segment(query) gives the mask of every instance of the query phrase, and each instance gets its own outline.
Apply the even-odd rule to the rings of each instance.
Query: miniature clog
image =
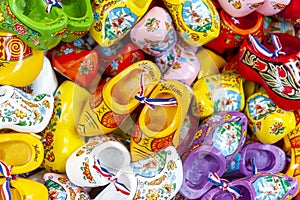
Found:
[[[34,2],[27,0],[1,0],[0,12],[2,13],[2,18],[0,25],[2,30],[12,32],[22,39],[28,45],[33,48],[43,50],[47,50],[51,49],[57,45],[61,40],[66,30],[67,24],[67,17],[63,11],[58,8],[53,8],[51,13],[47,13],[45,8],[48,6],[47,1],[34,1]]]
[[[184,46],[176,43],[175,47],[166,53],[164,55],[155,57],[155,62],[160,69],[162,73],[162,79],[167,80],[176,80],[190,86],[195,80],[199,72],[200,68],[200,63],[196,55],[189,46],[190,45],[186,45]]]
[[[242,112],[219,112],[206,119],[201,123],[197,133],[192,144],[192,146],[183,160],[183,184],[179,191],[181,195],[189,199],[197,199],[204,195],[213,185],[213,184],[208,181],[209,173],[215,173],[219,176],[222,176],[228,166],[234,158],[236,154],[240,151],[245,140],[247,128],[247,118]]]
[[[221,23],[220,33],[218,37],[205,45],[211,49],[220,54],[224,53],[226,50],[238,47],[242,44],[243,40],[247,39],[247,35],[252,34],[261,40],[264,35],[263,30],[263,24],[264,20],[262,15],[256,12],[250,14],[242,17],[235,18],[229,15],[223,10],[219,11]]]
[[[38,168],[42,163],[44,154],[44,150],[43,145],[37,135],[24,133],[15,133],[9,132],[11,133],[0,133],[0,161],[5,163],[7,166],[11,166],[10,174],[20,174],[30,172]],[[2,172],[0,172],[1,175],[3,176]]]
[[[96,42],[103,47],[108,47],[112,45],[124,37],[132,28],[142,17],[146,12],[151,3],[152,0],[127,1],[115,2],[111,0],[104,2],[99,2],[96,0],[94,0],[93,4],[92,4],[94,12],[94,20],[91,28],[89,32]]]
[[[265,16],[272,16],[276,14],[281,12],[282,11],[288,6],[291,1],[292,0],[264,0],[264,3],[258,7],[257,7],[256,11]]]
[[[176,29],[184,40],[184,41],[193,46],[201,46],[205,44],[213,39],[218,37],[220,30],[220,21],[218,11],[210,0],[163,0],[166,7],[169,11],[173,19],[174,24]]]
[[[291,111],[286,111],[278,107],[268,96],[265,92],[257,92],[249,97],[246,102],[245,111],[244,111],[247,116],[249,120],[249,126],[251,130],[259,141],[266,144],[272,144],[277,142],[280,140],[293,130],[299,122],[296,117],[299,113]]]
[[[139,92],[140,86],[140,81],[141,73],[145,74],[143,82],[144,86],[144,90],[141,95],[147,97],[160,80],[161,74],[159,68],[152,62],[148,60],[138,61],[125,69],[106,83],[104,85],[100,85],[94,94],[89,99],[86,103],[78,124],[77,129],[78,133],[83,136],[92,136],[109,133],[116,129],[123,119],[124,119],[141,103],[135,99],[135,95]]]
[[[179,145],[180,133],[181,127],[187,114],[192,96],[192,90],[187,86],[177,81],[170,80],[160,82],[152,92],[149,98],[146,99],[147,103],[142,110],[131,137],[130,148],[131,157],[132,161],[135,161],[147,158],[150,155],[170,145],[177,147]],[[151,104],[152,101],[158,104]],[[163,103],[164,99],[168,103]]]
[[[147,159],[132,163],[127,167],[121,169],[115,174],[109,174],[111,175],[107,178],[111,178],[110,184],[94,199],[99,200],[116,199],[120,200],[135,199],[162,199],[171,200],[176,194],[181,186],[182,182],[182,163],[178,154],[173,146],[170,146],[152,155]]]
[[[31,94],[23,92],[22,90],[14,87],[5,85],[0,87],[0,117],[1,121],[0,125],[0,129],[11,129],[20,132],[36,133],[40,132],[45,129],[51,118],[54,106],[54,99],[52,94]]]
[[[270,99],[281,108],[285,110],[296,110],[300,109],[300,92],[298,72],[293,70],[299,65],[300,39],[283,33],[275,33],[277,34],[272,34],[265,37],[263,43],[261,43],[253,36],[249,35],[249,40],[245,40],[240,48],[238,64],[238,72],[247,80],[255,82],[263,86],[265,89]]]
[[[45,152],[43,166],[48,171],[60,173],[65,173],[65,168],[66,162],[69,156],[78,148],[84,144],[83,140],[79,136],[76,131],[76,124],[78,124],[79,118],[81,114],[84,104],[87,100],[90,94],[83,88],[77,85],[76,83],[66,80],[59,86],[54,95],[55,102],[54,103],[54,110],[53,115],[48,125],[42,134],[43,141]]]
[[[284,10],[277,14],[282,17],[287,21],[293,24],[294,26],[299,28],[300,26],[300,13],[297,11],[300,9],[300,5],[299,1],[295,0],[291,0],[289,4],[289,5],[286,6]]]
[[[236,17],[242,17],[246,16],[251,13],[255,11],[258,7],[264,4],[265,0],[248,0],[244,1],[238,0],[218,0],[219,3],[222,8],[227,13],[231,16]]]
[[[277,146],[269,144],[265,144],[258,142],[251,141],[245,144],[235,157],[233,161],[230,164],[223,177],[236,178],[253,175],[255,173],[260,173],[264,172],[271,173],[279,173],[283,171],[285,167],[286,161],[286,157],[285,153],[282,149]]]
[[[211,190],[202,197],[201,200],[212,200],[233,199],[246,200],[255,199],[259,200],[270,199],[292,199],[295,195],[299,184],[295,178],[288,176],[284,174],[276,173],[261,173],[241,179],[240,179],[227,183],[221,180],[216,181],[220,186],[216,188]]]
[[[93,49],[87,49],[83,44],[77,45],[76,41],[74,42],[63,42],[59,44],[58,49],[53,51],[52,60],[52,65],[54,69],[69,79],[75,82],[84,87],[90,84],[98,73],[98,59],[97,52]]]
[[[215,113],[223,111],[243,111],[245,103],[244,91],[243,86],[244,78],[235,71],[226,71],[219,74],[212,75],[204,77],[196,81],[193,86],[193,90],[195,95],[192,105],[192,111],[194,116],[197,116],[203,119]]]
[[[121,168],[130,165],[130,155],[126,147],[115,137],[111,135],[104,135],[100,136],[91,137],[87,142],[87,143],[78,148],[71,154],[66,163],[66,173],[70,181],[74,184],[83,187],[93,187],[104,186],[110,182],[109,177],[110,173],[116,174]],[[107,170],[110,170],[109,174]]]
[[[153,56],[160,56],[164,54],[173,48],[177,42],[177,35],[173,26],[171,17],[165,9],[161,7],[156,6],[147,12],[147,13],[133,28],[130,32],[131,39],[135,45],[144,51],[144,52]]]
[[[71,200],[76,199],[81,200],[79,199],[86,200],[90,200],[89,194],[82,188],[71,183],[69,179],[64,175],[53,173],[45,173],[43,177],[45,183],[44,183],[48,190],[50,200],[51,199],[60,199]]]
[[[32,48],[25,43],[15,34],[3,31],[0,31],[1,50],[0,57],[0,85],[9,85],[19,87],[27,86],[33,82],[39,74],[43,66],[44,52],[36,49]]]

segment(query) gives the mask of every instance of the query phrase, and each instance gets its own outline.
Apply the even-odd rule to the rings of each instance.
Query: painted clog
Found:
[[[200,63],[196,55],[189,46],[188,44],[184,45],[176,44],[176,46],[172,49],[166,53],[164,55],[155,57],[155,62],[160,69],[162,73],[162,79],[167,80],[176,80],[190,86],[195,80],[199,72],[200,68]]]
[[[146,100],[148,102],[141,112],[137,123],[131,137],[130,148],[131,157],[132,161],[135,161],[147,158],[150,155],[168,146],[172,145],[176,147],[179,145],[180,133],[181,127],[187,114],[192,96],[192,90],[187,86],[177,81],[172,80],[168,81],[163,81],[158,84],[151,94]],[[151,102],[160,102],[157,104],[151,104]]]
[[[268,96],[265,92],[257,92],[249,97],[246,102],[245,111],[244,111],[247,116],[249,120],[249,126],[251,130],[260,142],[267,144],[272,144],[277,142],[280,140],[293,130],[300,121],[297,121],[298,112],[288,111],[282,109],[277,106]]]
[[[170,146],[157,152],[148,158],[147,159],[132,163],[128,167],[124,167],[115,174],[111,174],[107,177],[111,179],[110,184],[101,192],[98,195],[94,200],[99,200],[116,199],[120,200],[135,199],[162,199],[171,200],[176,194],[181,186],[182,182],[182,163],[178,154],[173,146]]]
[[[192,111],[194,116],[197,116],[203,119],[215,113],[223,111],[243,111],[245,103],[244,91],[243,86],[244,78],[235,71],[226,71],[219,74],[212,75],[204,77],[196,81],[193,86],[193,90],[195,95],[192,105]]]
[[[47,50],[51,49],[57,45],[61,40],[66,30],[67,24],[67,17],[61,9],[57,8],[53,8],[51,13],[47,13],[45,8],[48,6],[47,1],[37,1],[21,0],[23,1],[15,0],[1,0],[0,9],[2,15],[2,19],[0,25],[2,30],[12,32],[22,39],[28,45],[33,48],[43,50]]]
[[[0,117],[1,121],[0,125],[0,129],[11,129],[20,132],[36,133],[40,132],[45,129],[51,118],[54,106],[54,99],[52,94],[29,94],[24,92],[20,89],[10,86],[5,85],[0,87]]]
[[[161,74],[159,68],[152,62],[148,60],[139,61],[126,68],[120,73],[99,87],[89,99],[86,103],[77,128],[77,132],[82,136],[92,136],[109,133],[116,129],[118,125],[141,103],[135,99],[135,95],[139,92],[140,86],[140,78],[142,73],[144,74],[144,78],[143,82],[144,86],[144,90],[141,95],[147,97],[160,80]]]
[[[86,200],[90,200],[89,194],[82,188],[73,184],[65,175],[53,173],[45,173],[43,177],[45,186],[47,187],[50,199],[62,199],[69,200],[78,199],[78,200],[82,199]]]
[[[248,0],[244,1],[238,0],[218,0],[219,3],[222,8],[227,13],[231,16],[236,17],[242,17],[246,16],[251,13],[255,11],[258,7],[264,4],[265,0]]]
[[[264,35],[263,30],[263,24],[264,20],[262,15],[256,12],[250,14],[243,17],[239,17],[235,18],[229,15],[223,10],[219,11],[221,23],[220,33],[218,37],[205,45],[211,49],[220,54],[224,53],[226,50],[231,49],[238,47],[242,44],[243,40],[247,39],[248,35],[252,34],[261,40]]]
[[[55,172],[60,173],[65,173],[65,168],[66,162],[69,156],[78,148],[84,144],[83,140],[79,136],[76,131],[76,125],[78,124],[79,118],[81,114],[84,103],[88,98],[90,94],[83,88],[79,86],[73,82],[66,80],[60,85],[54,95],[55,102],[54,103],[54,110],[53,115],[48,125],[42,134],[43,141],[45,152],[43,165],[47,171]]]
[[[295,195],[299,184],[296,179],[287,175],[279,173],[260,173],[255,175],[236,180],[229,183],[219,179],[218,178],[216,182],[219,187],[211,190],[202,197],[201,200],[210,200],[235,199],[244,200],[255,199],[259,200],[268,199],[292,199]]]
[[[44,52],[39,50],[34,49],[29,46],[15,34],[9,33],[11,32],[0,31],[0,38],[1,42],[0,46],[2,50],[1,49],[0,66],[0,85],[9,85],[17,87],[21,87],[26,86],[30,84],[34,81],[41,71],[43,66]]]
[[[223,177],[236,178],[253,175],[255,173],[260,173],[264,172],[271,173],[280,173],[284,170],[286,162],[286,157],[285,153],[282,149],[277,146],[269,144],[265,144],[258,142],[251,141],[246,143],[238,153],[230,164]]]
[[[191,199],[198,199],[206,193],[213,185],[208,179],[210,173],[215,173],[219,176],[222,176],[228,166],[234,158],[237,153],[241,150],[245,140],[247,128],[247,118],[242,112],[219,112],[206,119],[201,123],[197,133],[192,144],[192,146],[183,160],[183,184],[179,191],[182,196]]]
[[[74,42],[63,42],[59,44],[58,49],[53,51],[52,58],[52,65],[54,69],[63,75],[67,78],[75,82],[84,87],[90,84],[98,73],[98,58],[97,53],[94,49],[88,50],[83,44],[77,45],[76,41]]]
[[[104,135],[100,136],[91,137],[87,142],[87,143],[78,148],[71,154],[66,163],[66,173],[70,181],[74,184],[83,187],[94,187],[103,186],[109,183],[110,181],[108,177],[110,175],[107,171],[103,170],[105,168],[110,171],[110,173],[116,174],[120,169],[130,164],[130,155],[126,147],[121,143],[119,139],[111,135]]]
[[[293,69],[299,65],[300,39],[283,33],[270,34],[264,38],[263,43],[261,43],[254,37],[250,35],[248,40],[245,40],[241,46],[239,52],[238,69],[239,73],[247,80],[255,82],[263,86],[265,89],[270,99],[281,108],[285,110],[296,110],[300,109],[300,93],[298,72]]]
[[[292,1],[290,0],[264,0],[264,3],[258,7],[257,7],[256,11],[265,16],[272,16],[283,11],[289,4]]]
[[[287,21],[293,24],[294,26],[299,28],[300,26],[300,13],[298,12],[297,12],[300,8],[300,2],[296,0],[291,0],[289,4],[285,8],[282,12],[278,13],[278,15],[282,17]]]
[[[8,133],[0,133],[0,153],[1,151],[0,158],[1,162],[4,162],[7,166],[11,166],[10,174],[21,174],[33,171],[41,166],[43,160],[44,150],[42,143],[37,135],[24,133],[15,133],[12,132]],[[0,174],[3,176],[3,170]]]
[[[94,12],[94,20],[91,29],[88,31],[98,44],[103,47],[108,47],[112,45],[123,38],[142,17],[146,12],[151,3],[151,0],[129,1],[122,1],[116,2],[111,0],[107,0],[104,2],[99,2],[96,0],[94,0],[93,4],[92,4]]]
[[[173,26],[171,17],[165,9],[161,7],[156,6],[147,12],[147,13],[133,28],[130,32],[131,39],[135,45],[144,51],[144,52],[153,56],[160,56],[164,54],[173,48],[177,42],[177,35]]]
[[[220,31],[220,21],[218,11],[210,0],[163,0],[164,4],[169,11],[173,19],[174,24],[176,29],[179,33],[182,38],[189,44],[193,46],[201,46],[212,40],[218,36]]]

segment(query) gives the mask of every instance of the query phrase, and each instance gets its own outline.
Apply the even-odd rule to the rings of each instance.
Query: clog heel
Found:
[[[170,80],[159,83],[148,98],[149,102],[142,110],[131,137],[130,149],[132,161],[135,161],[147,158],[152,154],[168,146],[172,145],[176,147],[178,146],[181,127],[183,123],[189,107],[192,94],[192,90],[187,86],[177,81]],[[151,100],[158,102],[162,99],[169,100],[168,104],[164,104],[153,106],[151,104]]]
[[[5,20],[2,20],[0,24],[1,29],[14,33],[30,46],[37,49],[44,50],[48,50],[56,46],[61,40],[66,29],[67,23],[67,17],[61,9],[57,8],[53,8],[50,13],[47,13],[46,10],[47,5],[46,1],[24,0],[1,0],[0,5],[0,10]]]
[[[92,136],[109,133],[116,129],[118,125],[141,103],[135,99],[135,95],[139,92],[140,86],[140,77],[142,72],[144,75],[144,89],[143,93],[144,97],[147,97],[160,80],[161,74],[160,70],[153,62],[146,60],[135,63],[125,69],[106,83],[101,84],[94,94],[89,99],[86,103],[77,128],[78,133],[83,136]]]
[[[104,47],[108,47],[112,45],[116,42],[123,38],[131,29],[142,17],[146,12],[152,1],[153,0],[134,0],[118,1],[118,2],[111,0],[104,2],[99,3],[99,1],[95,0],[93,4],[94,16],[94,21],[90,30],[89,31],[92,37],[98,42],[100,46]]]
[[[38,168],[43,163],[44,150],[42,142],[39,140],[37,136],[25,133],[2,133],[0,136],[0,160],[6,164],[6,165],[11,166],[11,174],[20,174],[30,172]],[[0,174],[5,175],[0,172]]]
[[[219,15],[217,10],[213,4],[210,0],[163,0],[164,3],[171,15],[176,29],[187,43],[193,46],[201,46],[205,44],[218,36],[220,31],[220,20]]]

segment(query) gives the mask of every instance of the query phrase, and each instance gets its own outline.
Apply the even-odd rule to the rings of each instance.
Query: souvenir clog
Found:
[[[78,133],[83,136],[92,136],[109,133],[116,129],[123,119],[127,117],[135,109],[141,102],[135,99],[135,95],[139,92],[140,86],[140,79],[142,72],[144,75],[143,83],[144,89],[141,94],[142,96],[147,97],[160,80],[161,73],[158,67],[152,62],[148,60],[143,61],[139,61],[126,68],[120,73],[102,85],[100,85],[94,94],[89,99],[86,103],[78,124],[77,129]]]
[[[216,181],[216,185],[219,186],[211,190],[202,197],[201,200],[212,200],[233,199],[246,200],[255,199],[259,200],[270,199],[292,199],[295,195],[299,184],[296,179],[287,175],[278,173],[260,173],[255,175],[233,181],[229,183],[219,179],[213,179],[213,181]]]
[[[296,110],[300,109],[300,99],[299,76],[298,71],[293,71],[299,66],[300,39],[283,33],[270,34],[264,38],[263,43],[260,43],[256,38],[249,34],[249,39],[244,41],[240,48],[238,63],[238,72],[247,80],[255,82],[263,86],[265,89],[270,99],[279,107],[285,110]]]
[[[192,96],[192,90],[187,86],[177,81],[170,80],[168,81],[163,81],[158,84],[151,94],[149,98],[146,99],[148,103],[144,107],[141,112],[137,123],[131,137],[130,148],[131,157],[132,161],[135,161],[147,158],[150,155],[170,145],[177,147],[179,145],[180,133],[181,127],[187,114]],[[151,104],[151,102],[155,102],[158,104]]]
[[[12,132],[8,133],[0,133],[0,161],[5,163],[7,166],[11,166],[10,174],[20,174],[30,172],[38,168],[42,164],[44,152],[43,144],[40,140],[37,135],[24,133],[15,133]],[[3,176],[3,170],[0,174]]]
[[[249,126],[251,130],[255,135],[257,139],[263,143],[268,144],[272,144],[277,142],[280,140],[293,130],[299,122],[298,115],[299,115],[297,111],[287,111],[280,108],[271,100],[265,92],[257,92],[249,97],[246,102],[245,111],[244,111],[247,116],[249,120]]]
[[[174,24],[176,29],[179,33],[182,38],[189,44],[193,46],[201,46],[205,44],[213,39],[218,37],[220,30],[220,20],[219,15],[217,10],[213,4],[210,0],[163,0],[166,7],[169,11],[173,19]]]
[[[78,42],[63,42],[59,44],[58,49],[53,51],[52,58],[52,65],[54,69],[69,79],[75,82],[84,87],[90,84],[93,80],[98,72],[98,59],[97,52],[93,49],[88,49],[84,43]]]
[[[48,125],[42,134],[43,141],[45,152],[43,165],[47,171],[55,172],[60,173],[65,173],[65,168],[66,162],[70,155],[78,148],[84,144],[83,140],[79,136],[76,131],[76,125],[78,124],[79,118],[81,114],[84,103],[88,98],[90,94],[83,88],[77,85],[76,83],[66,80],[59,86],[54,95],[55,102],[54,103],[54,110],[53,115]]]
[[[282,149],[275,145],[269,144],[265,144],[258,142],[250,141],[245,144],[235,157],[233,161],[229,164],[228,168],[223,176],[224,177],[232,178],[236,178],[253,175],[255,173],[260,173],[264,172],[271,173],[279,173],[283,171],[285,167],[286,161],[286,157],[285,153]]]
[[[45,129],[51,118],[53,110],[54,104],[54,99],[52,94],[31,94],[23,92],[22,90],[14,87],[5,85],[0,87],[0,117],[1,121],[0,125],[0,129],[11,129],[20,132],[36,133],[40,132]]]
[[[296,0],[291,0],[289,4],[285,8],[282,12],[278,13],[278,15],[282,17],[287,21],[293,24],[294,26],[299,28],[300,26],[300,13],[298,11],[300,8],[300,2]]]
[[[219,11],[221,23],[220,33],[218,37],[205,45],[211,49],[220,54],[224,53],[226,50],[238,47],[242,44],[243,40],[247,39],[248,34],[252,34],[261,40],[264,35],[263,30],[263,24],[264,20],[262,15],[256,12],[250,14],[243,17],[238,17],[236,18],[229,15],[223,10]]]
[[[147,13],[133,28],[130,32],[130,36],[133,43],[145,52],[153,56],[160,56],[164,54],[173,48],[177,42],[177,35],[173,26],[171,17],[165,9],[161,7],[156,6],[147,12]]]
[[[183,184],[179,191],[182,196],[191,199],[198,199],[206,193],[213,185],[208,179],[210,173],[215,173],[219,176],[222,176],[228,166],[234,158],[236,154],[240,151],[245,141],[247,128],[247,118],[242,112],[219,112],[204,120],[200,125],[190,149],[187,154],[183,159]]]
[[[69,200],[78,199],[78,200],[82,199],[86,200],[90,200],[89,194],[82,188],[73,184],[65,175],[53,173],[45,173],[43,177],[45,186],[47,187],[50,199],[62,199]]]
[[[57,45],[61,40],[66,30],[67,24],[67,17],[61,9],[57,8],[53,8],[50,13],[47,13],[45,8],[48,6],[47,1],[15,0],[1,0],[0,9],[1,15],[1,19],[0,25],[1,29],[7,31],[12,32],[22,39],[28,45],[33,48],[43,50],[47,50],[51,49]]]
[[[212,75],[204,77],[196,81],[193,87],[195,98],[193,99],[192,108],[193,115],[201,118],[199,119],[203,119],[215,113],[223,111],[242,111],[244,107],[245,103],[244,91],[243,86],[244,78],[235,71],[226,71],[219,74]]]
[[[95,197],[95,200],[102,200],[113,199],[115,198],[119,200],[136,199],[162,199],[171,200],[176,194],[181,186],[182,182],[182,163],[178,154],[173,146],[170,146],[164,149],[163,149],[144,160],[132,163],[128,167],[124,167],[115,174],[110,174],[107,179],[111,178],[110,184],[101,192]]]
[[[92,4],[94,12],[94,20],[91,29],[88,31],[98,44],[103,47],[108,47],[112,45],[124,37],[132,28],[142,17],[146,12],[150,5],[152,0],[127,1],[119,1],[105,0],[104,2],[100,2],[96,0],[94,0]]]
[[[160,69],[162,73],[162,79],[167,80],[176,80],[190,86],[195,80],[199,72],[200,68],[200,63],[196,55],[192,50],[187,44],[183,45],[179,44],[176,44],[175,47],[166,53],[164,55],[155,57],[155,62]]]
[[[39,50],[34,49],[29,46],[15,34],[8,32],[0,31],[0,46],[1,50],[0,57],[0,85],[9,85],[19,87],[27,86],[33,82],[39,74],[43,66],[44,52]]]
[[[265,16],[272,16],[276,14],[281,12],[282,11],[288,6],[291,1],[292,0],[264,0],[264,3],[258,7],[257,7],[256,11]]]
[[[244,1],[238,0],[218,0],[219,3],[223,10],[231,16],[236,17],[242,17],[246,16],[251,13],[255,11],[258,7],[264,4],[265,0],[248,0]]]

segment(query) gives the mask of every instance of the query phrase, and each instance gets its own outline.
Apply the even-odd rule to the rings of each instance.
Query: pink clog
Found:
[[[256,10],[256,11],[265,16],[271,16],[276,14],[280,12],[289,4],[291,0],[264,0],[264,4],[259,6]]]
[[[234,17],[243,17],[249,14],[255,10],[264,3],[265,0],[242,0],[244,1],[238,0],[218,0],[221,7],[230,15]]]

